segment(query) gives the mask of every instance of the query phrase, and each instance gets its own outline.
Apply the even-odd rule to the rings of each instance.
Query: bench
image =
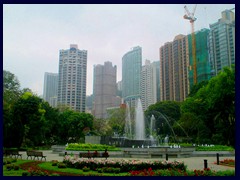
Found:
[[[46,162],[46,156],[43,155],[43,152],[37,151],[28,151],[26,152],[27,156],[27,160],[29,156],[32,160],[32,157],[35,157],[33,158],[35,161],[36,156],[39,161],[39,157],[41,157],[41,160],[44,158]]]
[[[18,158],[20,156],[22,160],[22,154],[20,154],[18,150],[4,150],[3,154],[6,156],[11,156],[9,157],[15,156],[15,158]]]
[[[102,153],[98,153],[92,152],[94,153],[89,152],[87,153],[79,153],[79,157],[82,158],[89,158],[87,159],[94,158],[92,159],[97,158],[106,158],[106,160],[109,156],[110,155],[106,152]]]

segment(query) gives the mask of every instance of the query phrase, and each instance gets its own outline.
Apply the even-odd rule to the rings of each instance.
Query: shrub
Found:
[[[52,160],[52,166],[57,166],[58,165],[58,161],[56,160]]]
[[[13,162],[17,162],[17,159],[12,159],[10,160],[13,164]]]
[[[85,144],[85,143],[83,144],[79,143],[81,144],[75,143],[70,143],[66,148],[66,150],[81,151],[88,151],[86,150],[93,151],[105,151],[107,149],[109,151],[120,151],[120,149],[114,146],[99,144],[87,144],[89,143]]]
[[[23,171],[22,176],[30,176],[30,173],[28,172],[24,172]]]
[[[49,176],[60,176],[60,174],[54,173]]]
[[[28,170],[29,176],[48,176],[49,175],[47,171],[42,171],[37,169],[29,168]]]
[[[7,170],[9,171],[14,168],[14,165],[12,164],[7,164],[6,167]]]
[[[13,169],[14,170],[19,170],[19,166],[14,164],[6,164],[6,169],[9,171]]]
[[[198,146],[196,147],[196,151],[234,151],[234,148],[232,147],[220,145],[215,145],[211,146]]]
[[[120,172],[120,168],[114,168],[114,173],[119,174]]]
[[[85,172],[91,171],[90,170],[90,168],[89,168],[85,166],[84,166],[82,170]]]
[[[62,163],[58,163],[58,168],[66,168],[66,164]]]
[[[19,166],[18,165],[14,165],[13,169],[15,170],[19,170]]]
[[[131,171],[130,172],[130,176],[153,176],[155,174],[153,170],[152,172],[152,168],[148,168],[148,170],[144,169],[145,170]]]
[[[102,168],[98,168],[97,171],[98,173],[102,173],[102,171],[103,173]]]

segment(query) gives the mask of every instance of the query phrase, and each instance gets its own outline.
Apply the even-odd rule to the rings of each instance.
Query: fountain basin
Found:
[[[160,146],[158,147],[140,148],[121,148],[123,152],[123,157],[136,158],[165,158],[167,153],[168,157],[171,157],[181,158],[184,157],[190,157],[193,153],[195,151],[195,147],[177,148],[171,148],[168,146]]]

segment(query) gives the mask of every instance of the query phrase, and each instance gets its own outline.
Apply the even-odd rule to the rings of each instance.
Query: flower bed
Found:
[[[135,170],[141,170],[146,169],[150,167],[154,170],[159,169],[170,169],[168,168],[175,169],[179,169],[185,171],[186,171],[186,167],[183,162],[176,161],[172,162],[165,161],[161,161],[133,160],[117,159],[113,160],[105,159],[92,159],[78,158],[69,156],[65,156],[63,162],[68,166],[66,167],[81,169],[85,167],[87,167],[91,169],[91,170],[95,170],[99,168],[107,167],[120,168],[120,172],[127,172]]]
[[[219,161],[219,164],[222,165],[233,167],[235,167],[235,160],[233,159],[226,159]],[[214,163],[217,164],[217,162]]]

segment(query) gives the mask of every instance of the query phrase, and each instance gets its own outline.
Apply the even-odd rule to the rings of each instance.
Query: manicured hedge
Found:
[[[208,146],[202,145],[204,146],[198,146],[196,147],[196,151],[234,151],[235,149],[233,147],[220,145]]]
[[[68,147],[67,145],[66,150],[79,151],[96,151],[94,150],[99,151],[105,151],[107,148],[107,151],[120,151],[120,149],[114,146],[107,145],[97,144],[86,144],[70,143],[72,144],[68,144]]]

